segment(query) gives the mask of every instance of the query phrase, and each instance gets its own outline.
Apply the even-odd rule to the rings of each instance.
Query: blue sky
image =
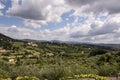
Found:
[[[20,39],[26,39],[45,40],[52,40],[71,41],[83,42],[100,43],[120,43],[120,11],[119,0],[110,0],[108,1],[102,0],[59,0],[61,1],[56,0],[0,0],[0,32],[13,38]]]

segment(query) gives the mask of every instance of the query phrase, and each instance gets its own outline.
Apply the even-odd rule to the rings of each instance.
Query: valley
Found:
[[[53,42],[47,41],[49,42],[43,42],[33,41],[35,42],[29,41],[19,40],[13,39],[2,34],[0,34],[0,76],[1,76],[5,79],[10,78],[8,79],[17,80],[24,80],[22,79],[16,79],[19,78],[21,76],[31,76],[29,80],[33,80],[32,78],[37,78],[35,79],[34,80],[59,80],[65,78],[65,80],[70,76],[72,77],[72,76],[84,74],[90,74],[104,76],[109,76],[116,75],[120,73],[120,51],[117,47],[117,49],[110,47],[102,46],[91,44],[78,44]],[[108,80],[103,78],[99,80]]]

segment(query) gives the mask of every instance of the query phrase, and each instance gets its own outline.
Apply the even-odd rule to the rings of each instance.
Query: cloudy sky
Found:
[[[25,39],[44,40],[52,40],[71,41],[83,42],[100,43],[120,43],[120,0],[0,0],[0,32],[13,38],[20,39]]]

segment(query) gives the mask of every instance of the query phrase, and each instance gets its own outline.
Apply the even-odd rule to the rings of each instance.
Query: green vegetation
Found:
[[[57,80],[64,79],[69,80],[68,77],[71,78],[94,78],[100,80],[106,80],[106,78],[101,76],[106,76],[117,75],[119,72],[120,74],[120,51],[118,50],[114,50],[101,47],[93,45],[87,44],[70,44],[51,42],[41,42],[27,41],[23,41],[15,40],[0,34],[0,80]]]
[[[79,75],[75,75],[72,77],[64,77],[59,80],[66,80],[73,79],[86,78],[91,78],[97,80],[109,80],[105,77],[94,74],[81,74]]]

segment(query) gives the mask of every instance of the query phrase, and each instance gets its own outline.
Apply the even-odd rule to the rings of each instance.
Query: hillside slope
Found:
[[[14,80],[18,76],[33,76],[37,77],[41,80],[46,80],[44,79],[53,80],[59,80],[59,78],[76,75],[83,74],[95,74],[105,76],[115,75],[119,73],[120,71],[120,51],[118,50],[114,50],[107,48],[102,47],[91,44],[70,44],[54,42],[45,42],[33,41],[32,43],[32,40],[28,41],[22,41],[13,39],[6,36],[2,34],[0,34],[0,71],[4,77],[9,77],[13,79]]]

